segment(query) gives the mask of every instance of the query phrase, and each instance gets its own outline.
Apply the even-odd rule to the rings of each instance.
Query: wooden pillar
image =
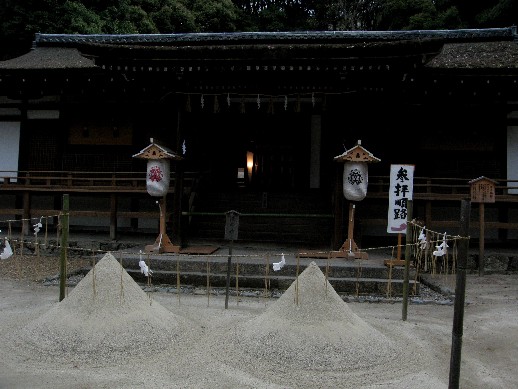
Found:
[[[30,193],[27,191],[23,193],[23,200],[22,231],[22,236],[26,236],[29,235],[30,222],[31,198]]]
[[[118,201],[116,193],[112,193],[110,197],[110,239],[112,240],[116,240],[117,238],[117,213]]]
[[[145,252],[172,253],[177,253],[181,250],[179,245],[174,245],[167,234],[166,229],[167,202],[167,197],[165,194],[159,201],[160,206],[159,235],[156,240],[154,244],[145,246]]]
[[[130,200],[130,209],[132,212],[136,212],[139,211],[139,199],[134,197],[133,196]],[[131,218],[130,223],[132,232],[133,231],[138,231],[138,218]]]
[[[425,226],[431,226],[432,222],[432,203],[429,199],[425,204]]]
[[[485,275],[484,274],[485,261],[484,259],[485,255],[484,251],[485,231],[485,207],[484,203],[479,203],[479,226],[480,230],[479,235],[479,253],[478,264],[479,276]]]
[[[456,275],[456,282],[453,321],[451,350],[450,354],[449,389],[458,389],[460,381],[461,360],[463,331],[463,326],[465,303],[465,293],[466,283],[467,263],[469,252],[469,241],[467,238],[469,234],[470,222],[471,202],[468,200],[462,200],[461,207],[460,229],[459,233],[462,239],[458,242],[458,257]]]
[[[173,245],[182,246],[182,225],[181,227],[182,213],[183,187],[184,175],[183,166],[178,161],[175,165],[175,176],[173,200],[173,208],[171,216],[172,218],[172,235]],[[183,137],[182,134],[182,121],[180,103],[178,99],[175,99],[177,113],[176,130],[176,152],[181,156],[182,142]]]
[[[335,190],[334,193],[334,226],[333,249],[338,250],[341,246],[343,242],[343,202],[344,204],[343,195],[343,166],[339,165],[336,168]]]
[[[183,167],[180,163],[176,163],[176,170],[174,187],[173,204],[172,217],[172,239],[174,245],[182,246],[181,219],[182,209],[183,187]]]

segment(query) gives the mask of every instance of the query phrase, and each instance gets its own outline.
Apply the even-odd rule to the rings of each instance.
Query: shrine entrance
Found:
[[[310,149],[310,121],[308,115],[282,114],[277,115],[255,114],[236,115],[228,114],[194,116],[186,119],[190,136],[186,143],[193,167],[203,173],[207,183],[212,189],[225,190],[246,189],[252,191],[288,191],[309,188],[309,175],[310,163],[308,150]]]

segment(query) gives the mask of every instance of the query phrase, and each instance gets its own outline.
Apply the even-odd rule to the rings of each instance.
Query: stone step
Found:
[[[392,269],[376,261],[366,261],[333,260],[328,265],[324,259],[314,260],[328,278],[355,278],[404,279],[404,267],[395,265]],[[199,256],[168,256],[164,259],[158,258],[144,259],[149,267],[154,271],[191,272],[207,272],[207,267],[211,274],[227,274],[228,261],[225,257]],[[254,275],[262,277],[266,275],[272,277],[280,275],[296,277],[297,272],[301,273],[312,260],[310,259],[300,260],[299,265],[287,262],[280,271],[273,271],[272,263],[280,261],[278,257],[268,259],[262,258],[247,259],[239,258],[232,258],[230,262],[230,273],[235,274],[238,268],[240,276]],[[126,268],[139,270],[139,260],[138,256],[130,257],[126,256],[123,261],[123,266]],[[414,275],[414,269],[410,268],[410,274]]]
[[[341,278],[329,277],[328,280],[337,293],[342,294],[384,296],[399,297],[403,295],[403,279],[367,278]],[[210,287],[222,288],[226,286],[227,275],[220,273],[210,273],[208,282],[206,272],[199,272],[181,271],[179,274],[174,271],[154,271],[150,281],[154,284],[169,285],[176,286],[179,278],[180,285],[189,285],[194,286],[207,287],[207,282]],[[236,290],[236,281],[239,289],[268,289],[287,290],[296,279],[296,276],[265,276],[260,274],[252,275],[240,275],[236,278],[235,274],[231,273],[229,278],[230,282],[230,289]],[[128,273],[134,278],[136,282],[143,284],[147,283],[148,279],[139,270],[133,269],[127,269]],[[419,281],[409,280],[409,295],[419,295]]]
[[[235,288],[237,278],[238,288],[263,289],[268,285],[268,289],[276,289],[285,290],[295,281],[297,276],[313,261],[318,265],[336,291],[342,294],[380,295],[385,296],[390,290],[390,296],[401,296],[403,292],[404,267],[394,267],[390,269],[378,260],[366,260],[362,261],[338,259],[328,262],[324,259],[301,259],[298,264],[292,256],[279,271],[273,271],[272,263],[280,261],[278,257],[269,258],[263,257],[243,258],[237,257],[230,260],[230,288]],[[223,256],[163,255],[142,258],[153,272],[151,279],[152,284],[160,284],[177,285],[178,279],[181,285],[186,285],[206,287],[208,281],[211,287],[226,287],[228,264],[228,259]],[[140,283],[147,283],[147,279],[140,271],[138,255],[131,257],[125,257],[122,262],[124,267],[135,280]],[[416,294],[419,294],[419,281],[415,281],[415,272],[411,269],[409,280],[409,290]]]

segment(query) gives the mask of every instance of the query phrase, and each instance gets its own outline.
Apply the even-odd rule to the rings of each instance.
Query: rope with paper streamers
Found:
[[[313,109],[319,99],[321,105],[325,107],[327,95],[340,95],[353,93],[353,91],[343,92],[331,92],[299,91],[287,93],[272,94],[250,93],[239,93],[223,92],[217,93],[201,90],[198,92],[176,92],[176,94],[185,96],[184,110],[187,112],[192,112],[195,105],[195,96],[200,110],[205,110],[207,106],[215,113],[219,113],[225,104],[229,110],[233,104],[236,104],[241,113],[245,113],[246,109],[245,107],[247,102],[252,105],[256,106],[255,110],[261,110],[263,101],[267,102],[265,110],[270,114],[275,113],[275,104],[282,106],[283,111],[287,111],[291,102],[293,112],[301,112],[302,100],[308,101]],[[209,96],[212,100],[212,104],[208,106],[206,101]],[[226,102],[220,105],[220,99]]]
[[[469,237],[455,236],[427,229],[412,219],[409,223],[412,229],[412,237],[406,245],[410,245],[413,253],[416,270],[415,279],[417,279],[419,271],[438,272],[455,272],[457,242],[462,239],[469,239]],[[12,260],[17,264],[18,280],[22,275],[21,267],[24,266],[27,273],[34,274],[44,271],[45,265],[40,270],[39,265],[54,260],[51,256],[56,249],[60,249],[61,245],[58,238],[56,245],[48,236],[48,218],[60,218],[62,213],[54,215],[28,219],[34,227],[40,230],[34,234],[34,239],[27,237],[13,238],[13,223],[21,223],[22,219],[4,221],[8,226],[7,235],[3,240],[9,244],[9,249],[12,253],[6,261]],[[287,264],[283,253],[279,254],[270,253],[266,254],[250,254],[232,255],[236,258],[244,258],[261,257],[264,261],[265,270],[263,274],[264,280],[264,297],[275,292],[270,289],[271,276],[270,265],[275,272],[280,270]],[[75,253],[76,257],[87,257],[82,267],[94,268],[96,262],[95,258],[111,251],[77,246],[66,248],[67,252]],[[216,261],[221,257],[227,257],[227,255],[209,254],[207,258],[207,280],[206,291],[207,295],[219,292],[211,290],[211,262]],[[137,261],[138,252],[119,250],[118,252],[120,263],[129,266],[131,258]],[[310,254],[321,254],[317,257],[327,258],[325,274],[327,280],[329,273],[329,262],[341,259],[332,255],[337,251],[324,251],[316,253],[312,250]],[[177,281],[176,286],[179,302],[181,292],[180,277],[182,270],[180,264],[180,258],[182,254],[176,254],[176,269]],[[236,282],[234,294],[238,297],[235,301],[239,301],[239,296],[243,291],[239,290],[238,279],[240,275],[240,268],[236,260],[235,274]],[[366,252],[378,250],[395,249],[399,245],[392,245],[369,248],[361,250]],[[361,261],[356,272],[356,295],[360,295],[359,284],[359,278],[362,274]],[[152,272],[149,254],[147,252],[148,272],[147,285],[150,285]],[[297,280],[299,275],[300,257],[309,253],[301,253],[296,254]],[[45,232],[45,238],[43,243],[39,242],[38,233],[42,231],[44,226]],[[31,251],[36,259],[36,267],[27,260]],[[76,261],[67,256],[67,270],[69,264]],[[271,260],[276,256],[280,257],[280,261]],[[296,295],[294,303],[298,304],[298,295]],[[208,298],[208,306],[211,300]],[[121,289],[122,297],[124,293]]]
[[[431,273],[432,274],[455,274],[458,251],[457,249],[459,240],[470,239],[470,237],[462,237],[458,235],[448,235],[446,232],[442,233],[428,229],[423,225],[414,220],[408,222],[411,228],[413,256],[415,259],[415,265],[417,270]],[[452,246],[450,248],[449,242]]]

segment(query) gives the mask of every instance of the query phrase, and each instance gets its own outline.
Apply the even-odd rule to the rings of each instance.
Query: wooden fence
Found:
[[[60,212],[60,203],[41,208],[32,205],[31,199],[35,196],[52,196],[56,198],[65,193],[75,196],[102,196],[109,199],[109,209],[70,209],[70,217],[110,218],[110,237],[115,240],[117,218],[129,218],[135,220],[143,218],[159,218],[159,210],[123,210],[118,207],[119,200],[126,198],[147,197],[146,178],[142,172],[82,172],[60,171],[0,171],[0,215],[10,215],[23,220],[38,216],[53,216]],[[428,228],[441,227],[458,227],[458,218],[447,217],[437,210],[444,206],[459,206],[461,200],[470,197],[470,180],[458,178],[446,178],[414,177],[414,209],[425,209],[421,217]],[[498,217],[486,220],[485,225],[486,230],[495,229],[506,231],[518,230],[518,180],[491,179],[497,182],[495,189],[495,203],[491,205],[497,209]],[[370,176],[367,198],[361,202],[366,205],[373,204],[381,208],[385,207],[389,196],[390,176]],[[183,194],[189,197],[189,207],[192,203],[193,189],[200,172],[184,172],[182,182]],[[362,226],[381,226],[387,223],[386,215],[381,212],[376,213],[362,212]],[[175,173],[171,173],[170,193],[174,193]],[[13,201],[2,201],[2,197],[15,196],[17,199],[13,207]],[[184,209],[184,215],[189,215],[190,209]],[[28,223],[23,227],[28,234]],[[333,217],[331,209],[329,217]]]

